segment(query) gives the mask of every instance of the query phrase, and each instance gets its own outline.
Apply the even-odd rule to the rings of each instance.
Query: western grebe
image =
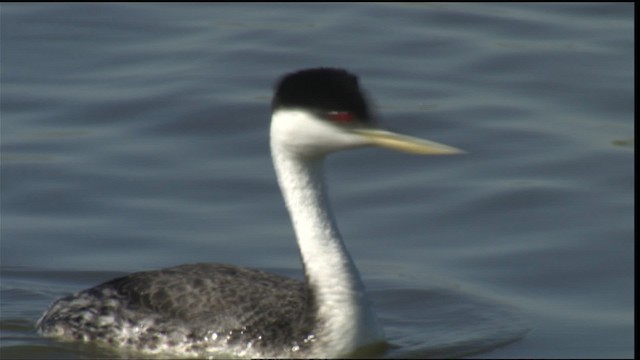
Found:
[[[365,99],[359,87],[357,77],[342,69],[314,68],[287,74],[278,82],[272,102],[271,152],[279,184],[294,227],[305,273],[305,282],[256,270],[222,264],[190,264],[160,270],[134,273],[57,300],[39,320],[36,326],[41,334],[66,340],[93,341],[136,352],[190,356],[293,357],[338,357],[384,347],[384,335],[370,306],[366,292],[355,265],[346,249],[332,215],[323,182],[322,169],[325,155],[338,150],[373,145],[413,153],[428,155],[461,153],[458,149],[430,141],[389,132],[375,127]]]

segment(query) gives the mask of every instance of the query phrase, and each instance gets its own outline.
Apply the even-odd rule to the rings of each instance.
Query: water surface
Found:
[[[369,148],[336,155],[327,161],[327,177],[340,229],[371,293],[391,347],[384,357],[513,357],[600,358],[634,356],[633,194],[634,174],[634,4],[405,4],[2,4],[1,14],[1,253],[0,351],[8,358],[90,358],[115,356],[105,349],[41,339],[33,330],[35,322],[53,299],[126,273],[197,262],[223,262],[264,269],[300,278],[302,274],[292,230],[275,181],[268,150],[269,104],[273,82],[283,73],[308,66],[343,66],[359,75],[386,127],[466,149],[465,156],[426,158]]]

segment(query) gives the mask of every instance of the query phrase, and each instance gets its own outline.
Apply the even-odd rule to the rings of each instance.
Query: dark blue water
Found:
[[[429,158],[370,149],[337,154],[328,160],[328,178],[334,208],[346,243],[364,277],[392,347],[385,357],[632,357],[634,352],[634,37],[633,4],[406,4],[4,4],[0,7],[1,265],[0,352],[7,358],[90,358],[115,355],[108,350],[41,339],[33,330],[35,322],[53,299],[128,272],[199,262],[226,262],[302,277],[294,236],[272,170],[268,146],[271,86],[282,73],[311,66],[340,66],[359,74],[387,128],[464,148],[467,155]]]

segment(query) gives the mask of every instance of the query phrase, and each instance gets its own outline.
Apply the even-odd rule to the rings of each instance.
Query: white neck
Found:
[[[295,231],[308,283],[315,297],[320,328],[316,334],[318,345],[323,348],[323,357],[332,355],[324,351],[335,352],[335,356],[347,354],[364,346],[382,341],[384,337],[376,318],[371,309],[364,287],[357,270],[343,243],[331,212],[323,181],[323,156],[302,155],[280,142],[282,134],[275,117],[272,121],[271,140],[271,151],[278,179]]]

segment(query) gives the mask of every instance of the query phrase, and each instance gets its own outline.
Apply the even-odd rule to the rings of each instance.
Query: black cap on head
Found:
[[[285,75],[278,83],[272,102],[272,111],[288,108],[301,108],[326,114],[338,112],[352,114],[357,122],[370,122],[370,115],[366,100],[359,87],[357,77],[342,69],[328,68],[314,68],[299,71]]]

